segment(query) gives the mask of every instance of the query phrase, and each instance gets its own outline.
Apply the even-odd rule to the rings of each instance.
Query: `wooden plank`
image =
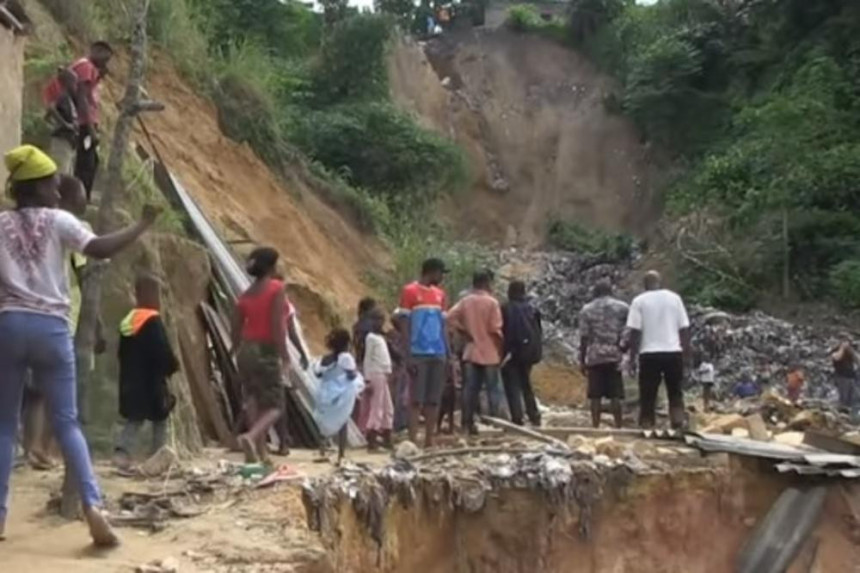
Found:
[[[196,376],[188,377],[189,383],[193,385],[195,395],[198,396],[202,403],[199,410],[205,412],[208,420],[214,430],[219,441],[223,446],[232,449],[238,447],[235,436],[231,430],[221,409],[220,402],[209,380],[201,380]],[[210,336],[217,336],[217,333],[212,332],[210,321],[209,322],[208,317],[205,321]],[[203,313],[204,317],[206,317],[206,312],[203,303],[200,308],[204,308]],[[185,351],[185,347],[181,344],[183,353]]]
[[[804,432],[803,444],[804,444],[830,452],[851,455],[860,455],[860,445],[854,443],[843,439],[837,436],[833,436],[813,429],[809,429]]]
[[[519,434],[529,438],[559,447],[563,450],[569,449],[566,443],[554,437],[526,428],[519,426],[508,421],[488,416],[481,416],[482,423],[500,428],[506,431]]]
[[[605,436],[638,438],[645,437],[643,430],[630,428],[604,428],[582,427],[543,427],[539,428],[535,428],[535,431],[561,439],[565,439],[571,435],[600,436]]]

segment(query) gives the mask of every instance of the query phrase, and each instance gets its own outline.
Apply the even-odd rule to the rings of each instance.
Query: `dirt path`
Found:
[[[62,472],[38,472],[22,468],[13,474],[11,509],[7,529],[8,539],[0,544],[0,559],[4,571],[38,573],[73,573],[130,572],[142,564],[170,557],[179,560],[181,573],[279,571],[301,570],[305,573],[321,573],[331,571],[318,536],[307,531],[299,483],[281,484],[269,489],[243,491],[212,504],[204,515],[190,519],[170,521],[164,530],[156,533],[127,528],[119,529],[124,544],[116,550],[101,553],[90,546],[84,525],[78,522],[70,523],[46,511],[45,507],[52,491],[60,489]],[[160,491],[164,486],[163,479],[140,481],[116,476],[109,466],[102,464],[97,469],[110,506],[126,491]],[[330,471],[331,465],[313,463],[316,452],[296,451],[286,460],[302,475],[311,476]],[[237,460],[237,456],[210,449],[204,456],[184,463],[184,467],[208,471],[221,459]],[[382,463],[388,455],[351,452],[349,459],[365,463]]]

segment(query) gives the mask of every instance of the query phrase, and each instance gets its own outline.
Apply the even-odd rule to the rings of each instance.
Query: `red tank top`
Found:
[[[239,297],[237,304],[242,317],[243,324],[242,329],[242,338],[248,341],[268,343],[274,343],[274,336],[272,330],[271,309],[277,295],[284,292],[284,284],[281,280],[271,279],[257,293],[250,295],[246,292]]]

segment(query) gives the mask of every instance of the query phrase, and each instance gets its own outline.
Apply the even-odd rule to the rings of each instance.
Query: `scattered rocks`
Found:
[[[746,417],[746,422],[750,437],[755,440],[762,441],[769,441],[771,436],[761,415],[757,413]]]
[[[741,438],[749,438],[750,434],[749,430],[743,427],[736,427],[731,430],[731,436]]]
[[[420,454],[420,450],[412,441],[405,440],[398,445],[393,455],[394,458],[401,460],[416,456]]]
[[[781,444],[794,446],[798,446],[802,444],[804,440],[804,432],[784,432],[774,435],[773,441]]]
[[[737,428],[746,428],[747,422],[745,418],[738,414],[726,414],[712,420],[704,427],[703,432],[706,433],[722,433],[726,434],[730,433]]]
[[[179,573],[179,563],[174,557],[168,557],[161,560],[157,560],[144,565],[141,565],[135,568],[135,573]]]

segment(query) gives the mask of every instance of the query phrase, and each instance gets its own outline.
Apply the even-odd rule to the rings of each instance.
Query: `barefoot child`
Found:
[[[329,351],[315,367],[315,373],[320,380],[313,416],[324,439],[321,448],[321,457],[325,457],[326,442],[334,435],[338,435],[338,465],[342,461],[345,452],[347,435],[347,426],[353,410],[357,395],[364,389],[364,381],[358,373],[355,360],[349,351],[351,340],[349,332],[341,328],[336,328],[327,335],[326,344]]]
[[[382,438],[382,443],[385,448],[391,448],[391,434],[393,426],[394,410],[389,385],[389,379],[392,374],[392,361],[383,331],[385,320],[385,315],[381,308],[377,307],[369,312],[370,331],[366,336],[364,345],[365,351],[363,363],[364,374],[367,382],[364,399],[368,401],[368,415],[366,423],[366,437],[369,451],[374,451],[378,449],[378,440]]]

